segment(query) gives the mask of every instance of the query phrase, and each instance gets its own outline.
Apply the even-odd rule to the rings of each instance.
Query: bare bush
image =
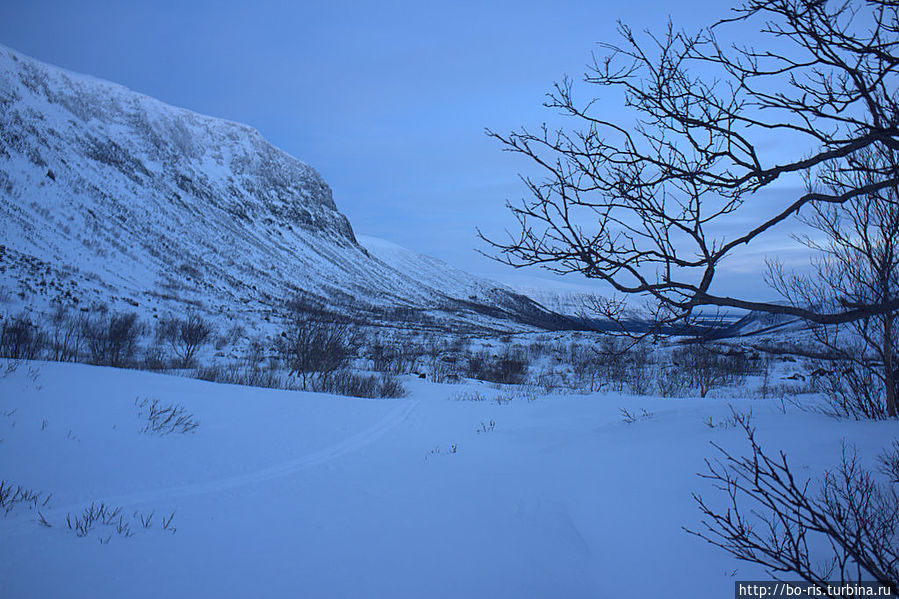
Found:
[[[81,314],[73,314],[63,305],[57,303],[49,318],[49,327],[48,342],[49,358],[55,361],[77,361],[80,357],[84,341],[84,325],[85,317]]]
[[[596,365],[600,379],[610,386],[614,390],[621,391],[625,390],[629,376],[629,364],[634,362],[634,353],[635,346],[613,336],[605,336],[600,341],[596,350]]]
[[[486,396],[479,391],[470,389],[464,389],[451,398],[457,401],[473,401],[480,402],[486,400]]]
[[[899,498],[894,487],[881,485],[872,473],[861,466],[854,450],[844,447],[842,462],[836,470],[826,471],[819,482],[801,481],[791,469],[783,451],[774,458],[762,451],[748,418],[734,414],[736,420],[746,432],[752,453],[747,457],[735,457],[719,447],[722,458],[707,461],[708,473],[701,475],[726,495],[726,506],[720,507],[698,495],[694,496],[705,518],[702,531],[687,531],[723,549],[739,559],[765,566],[773,576],[798,576],[820,589],[827,596],[827,582],[839,580],[841,584],[875,580],[895,593],[899,592]]]
[[[195,370],[193,376],[201,380],[218,383],[233,384],[245,386],[275,389],[288,389],[292,388],[283,377],[279,375],[277,371],[244,361],[238,361],[223,365],[213,365],[200,367]]]
[[[457,377],[455,370],[456,355],[459,349],[451,349],[448,344],[432,338],[424,346],[421,352],[422,356],[425,360],[425,368],[429,377],[432,382],[449,382],[454,381]],[[461,346],[461,339],[456,339],[457,343]]]
[[[365,398],[394,398],[406,396],[406,391],[399,379],[389,375],[366,375],[353,372],[349,370],[340,370],[316,385],[316,390],[341,395]]]
[[[695,342],[683,347],[672,352],[672,361],[688,378],[688,385],[699,392],[700,397],[705,397],[713,387],[726,384],[734,380],[734,375],[726,365],[726,359],[722,354]]]
[[[29,315],[22,313],[14,317],[6,317],[0,325],[0,355],[13,359],[34,359],[38,357],[45,345],[45,336],[37,324],[33,323]]]
[[[564,384],[563,378],[560,372],[551,367],[543,369],[537,373],[532,375],[535,384],[539,386],[543,393],[551,393],[559,390]]]
[[[14,485],[10,482],[6,480],[0,480],[0,510],[7,514],[20,505],[26,506],[30,509],[47,506],[52,496],[52,493],[48,494],[18,485]]]
[[[162,436],[174,433],[193,433],[200,424],[192,413],[187,412],[183,405],[177,404],[164,405],[156,399],[142,398],[137,398],[134,403],[138,408],[139,419],[147,421],[140,432],[154,434]]]
[[[645,408],[641,408],[640,414],[632,413],[625,408],[620,408],[619,411],[622,417],[622,421],[629,425],[642,420],[652,419],[654,413],[648,412]]]
[[[656,382],[656,387],[659,394],[663,397],[677,397],[690,387],[690,375],[681,367],[673,364],[666,368],[660,368],[657,373]]]
[[[839,418],[848,418],[856,420],[869,419],[885,419],[890,417],[887,403],[883,399],[884,382],[875,369],[859,364],[857,360],[839,359],[819,361],[814,376],[810,377],[810,385],[812,390],[822,394],[824,405],[815,408],[828,415]]]
[[[265,388],[286,389],[293,388],[279,370],[271,353],[272,342],[262,336],[251,339],[242,356],[237,360],[231,361],[225,364],[217,364],[199,368],[194,371],[194,376],[203,380],[214,382]]]
[[[589,392],[598,391],[601,386],[601,380],[599,377],[599,358],[596,351],[591,347],[585,347],[577,343],[573,343],[569,345],[568,360],[577,383]],[[531,347],[532,351],[537,348]]]
[[[179,364],[181,368],[187,368],[192,365],[197,352],[204,346],[210,343],[215,333],[213,325],[195,312],[190,311],[185,318],[168,317],[160,320],[157,326],[156,337],[160,342],[168,344],[179,358]]]
[[[238,341],[246,336],[246,332],[243,326],[239,324],[235,324],[230,327],[226,333],[218,337],[215,341],[215,349],[220,350],[229,345],[235,345]]]
[[[409,344],[396,342],[392,343],[385,343],[378,341],[373,344],[369,350],[369,355],[372,362],[372,369],[376,371],[394,375],[408,374],[412,372],[418,354],[410,348]]]
[[[628,377],[628,388],[631,393],[637,395],[647,395],[651,393],[653,389],[654,375],[653,363],[646,355],[644,359],[638,359],[631,362],[629,366]]]
[[[97,538],[100,544],[109,544],[113,534],[126,538],[134,537],[133,529],[149,529],[153,527],[154,510],[148,514],[138,511],[133,511],[130,517],[125,515],[121,507],[109,505],[104,502],[92,502],[90,506],[86,507],[79,513],[67,513],[65,519],[68,529],[73,531],[77,537],[87,538],[93,530],[102,527],[107,535],[104,539],[102,532]],[[171,512],[168,517],[163,516],[159,518],[161,531],[174,534],[177,530],[173,523],[175,512]],[[43,520],[43,525],[50,527],[49,523]]]
[[[139,341],[143,328],[135,312],[94,315],[85,322],[84,331],[91,363],[116,367],[125,367],[133,364]]]
[[[605,388],[621,392],[627,392],[637,395],[645,395],[651,392],[656,378],[655,358],[649,345],[645,342],[636,343],[632,341],[609,335],[601,338],[593,352],[592,366],[595,370],[595,378],[594,385],[596,389]]]
[[[407,396],[407,391],[399,378],[392,376],[387,376],[381,375],[379,382],[378,397],[385,398],[398,398]]]
[[[471,378],[504,384],[520,384],[524,382],[528,369],[528,363],[521,353],[508,349],[504,353],[495,355],[485,351],[479,352],[468,357],[466,376]]]
[[[157,342],[145,348],[139,364],[139,368],[152,371],[162,371],[170,368],[173,362],[169,354]]]
[[[334,373],[347,366],[356,351],[357,343],[356,337],[348,324],[332,322],[322,322],[310,320],[298,320],[292,324],[282,336],[278,348],[281,357],[289,370],[289,374],[300,377],[302,389],[309,389],[314,385],[322,389],[327,383],[327,379]]]

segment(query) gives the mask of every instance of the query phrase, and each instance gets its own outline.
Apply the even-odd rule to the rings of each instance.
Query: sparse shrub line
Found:
[[[93,530],[102,528],[109,533],[103,538],[102,533],[97,537],[100,544],[108,544],[114,534],[124,538],[129,538],[135,536],[131,526],[140,523],[140,529],[152,529],[155,510],[147,514],[135,510],[130,518],[123,515],[121,507],[108,505],[103,502],[97,503],[92,502],[90,506],[83,509],[80,514],[67,513],[65,517],[66,526],[79,538],[88,537]],[[174,511],[166,518],[161,518],[161,530],[174,534],[177,530],[173,524]],[[39,524],[45,527],[51,527],[51,523],[39,512]]]

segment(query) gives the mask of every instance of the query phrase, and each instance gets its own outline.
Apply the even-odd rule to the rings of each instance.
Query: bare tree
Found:
[[[502,261],[514,266],[540,265],[559,273],[577,272],[609,284],[619,294],[641,294],[650,298],[658,326],[691,318],[700,307],[734,308],[797,316],[812,323],[833,324],[894,313],[899,307],[899,297],[874,294],[844,305],[785,304],[734,297],[714,290],[715,275],[724,261],[797,214],[805,214],[885,192],[894,194],[899,180],[895,167],[882,165],[859,171],[860,176],[835,183],[827,175],[864,165],[858,155],[899,151],[899,4],[886,0],[747,0],[727,18],[693,35],[669,27],[663,35],[640,38],[626,25],[620,25],[621,44],[604,44],[605,54],[594,56],[583,81],[612,95],[618,92],[634,120],[608,120],[597,100],[578,102],[570,79],[556,83],[545,105],[571,118],[572,127],[519,131],[505,135],[487,131],[509,151],[525,156],[545,176],[523,177],[531,198],[510,206],[520,228],[505,241],[488,240]],[[800,175],[810,183],[807,190],[765,215],[758,205],[759,193],[778,181]],[[760,49],[723,45],[719,39],[754,26],[761,35]],[[779,136],[781,147],[800,148],[792,160],[780,161],[767,150],[773,135]],[[737,221],[750,223],[737,234],[728,234],[719,225]],[[614,300],[607,305],[608,315],[620,316],[624,304]]]
[[[771,263],[771,283],[794,305],[812,305],[829,310],[895,302],[899,296],[899,188],[888,187],[856,196],[840,205],[813,204],[802,219],[817,235],[803,237],[802,242],[815,251],[816,258],[812,275],[787,275],[779,263]],[[822,380],[830,397],[837,399],[834,406],[842,415],[868,418],[898,415],[894,372],[897,347],[897,314],[892,310],[866,315],[848,324],[817,323],[813,328],[816,353],[827,356],[830,366]],[[868,148],[854,154],[838,165],[830,165],[818,175],[819,184],[835,194],[869,186],[883,173],[899,173],[899,154],[888,148]]]

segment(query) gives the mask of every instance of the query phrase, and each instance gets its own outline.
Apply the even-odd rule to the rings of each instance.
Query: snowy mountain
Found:
[[[512,274],[499,278],[502,282],[518,293],[525,295],[555,313],[562,314],[577,320],[597,318],[593,305],[602,298],[613,294],[609,292],[603,293],[603,289],[598,284],[581,283],[565,281],[556,281]]]
[[[346,217],[338,211],[328,185],[314,169],[274,147],[251,127],[175,108],[117,85],[48,66],[0,45],[0,221],[4,222],[0,242],[0,310],[6,311],[22,305],[39,309],[56,300],[81,306],[103,304],[149,312],[175,310],[189,303],[209,313],[241,318],[250,325],[271,319],[290,298],[300,297],[305,307],[340,312],[371,323],[401,321],[416,327],[437,328],[463,325],[480,329],[507,330],[564,326],[564,321],[532,301],[500,285],[451,269],[441,262],[370,241],[368,249],[359,244]]]

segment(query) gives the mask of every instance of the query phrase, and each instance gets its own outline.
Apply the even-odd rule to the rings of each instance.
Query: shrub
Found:
[[[228,345],[233,345],[246,336],[246,332],[243,326],[239,324],[233,324],[227,331],[226,333],[218,337],[215,341],[215,349],[220,350]]]
[[[699,496],[695,498],[705,518],[703,531],[688,531],[723,549],[739,559],[765,566],[773,576],[779,573],[794,574],[824,591],[829,580],[842,584],[874,580],[888,587],[893,595],[899,592],[899,498],[894,489],[880,483],[871,472],[862,467],[854,451],[844,447],[842,462],[836,470],[827,471],[817,484],[802,481],[791,468],[784,452],[772,457],[762,450],[747,417],[734,413],[734,419],[746,432],[751,450],[750,457],[734,457],[720,448],[722,458],[707,462],[708,472],[702,476],[723,493],[726,503],[723,509],[714,507]],[[894,477],[899,448],[895,445],[881,458],[882,470]]]
[[[353,397],[372,398],[394,398],[406,396],[406,391],[401,382],[396,377],[385,375],[363,375],[347,370],[339,370],[321,383],[315,390]]]
[[[407,391],[401,381],[396,376],[389,376],[381,375],[379,383],[379,397],[384,398],[398,398],[407,396]]]
[[[816,362],[817,367],[810,379],[810,386],[813,391],[820,392],[824,399],[824,404],[820,411],[831,416],[839,418],[848,418],[856,420],[869,419],[883,420],[889,417],[887,405],[883,400],[883,382],[874,369],[860,365],[854,360],[845,360],[836,359],[823,362]]]
[[[699,391],[700,397],[705,397],[713,387],[742,381],[751,370],[747,358],[743,354],[735,352],[724,353],[697,343],[693,343],[684,347],[676,349],[672,354],[672,362],[686,374],[689,379],[689,386]]]
[[[298,320],[282,335],[279,345],[279,353],[289,371],[290,376],[299,376],[304,390],[315,387],[322,388],[327,384],[327,379],[337,371],[347,366],[356,351],[357,341],[348,324],[332,322],[322,322],[310,320]]]
[[[86,538],[96,528],[102,528],[107,535],[104,539],[102,532],[97,537],[100,544],[109,544],[113,533],[124,538],[134,537],[133,529],[152,529],[155,510],[147,514],[140,511],[133,511],[130,516],[123,512],[121,507],[108,505],[103,502],[92,502],[90,506],[83,509],[80,514],[66,513],[65,521],[68,529],[73,531],[77,537]],[[159,530],[165,532],[174,534],[177,530],[173,523],[175,512],[171,512],[168,517],[164,515],[159,518],[160,525]],[[44,526],[51,527],[50,523],[42,518],[41,522]]]
[[[598,378],[598,360],[597,353],[591,348],[585,348],[579,344],[575,343],[571,343],[568,352],[568,361],[572,368],[572,372],[578,384],[590,392],[596,391],[602,386]]]
[[[49,317],[50,331],[48,337],[49,358],[55,361],[77,361],[80,357],[84,339],[84,325],[85,317],[80,313],[76,315],[71,314],[65,306],[57,304]]]
[[[288,389],[292,387],[275,370],[245,361],[231,362],[226,365],[216,365],[201,367],[194,371],[194,376],[199,379],[219,383],[233,384],[254,387],[278,389]]]
[[[128,366],[133,364],[138,345],[138,340],[142,332],[142,326],[136,313],[117,313],[110,315],[101,315],[92,317],[85,322],[84,334],[92,363],[116,367]]]
[[[373,370],[394,375],[406,374],[412,372],[417,356],[406,344],[384,344],[376,341],[370,348],[369,352]]]
[[[528,371],[528,362],[518,353],[507,350],[501,355],[492,355],[486,352],[482,352],[469,356],[467,364],[467,376],[471,378],[504,384],[520,384],[524,382]]]
[[[475,390],[468,389],[464,389],[451,398],[457,401],[478,401],[478,402],[486,400],[486,396],[479,391]]]
[[[214,365],[200,366],[194,370],[193,377],[202,380],[209,382],[223,382],[223,367],[217,364],[212,364]]]
[[[47,506],[53,493],[48,494],[18,485],[13,486],[12,483],[6,480],[0,480],[0,510],[7,514],[11,512],[16,506],[21,505],[26,506],[30,509]]]
[[[183,405],[177,404],[163,405],[157,399],[137,398],[134,403],[138,408],[139,417],[146,422],[140,432],[155,434],[162,436],[174,433],[184,434],[194,432],[199,423],[193,414],[187,412]]]
[[[192,365],[197,352],[211,341],[215,333],[213,325],[198,314],[190,311],[185,319],[169,317],[160,320],[157,326],[156,336],[158,341],[170,345],[178,357],[181,368],[187,368]]]
[[[171,367],[172,361],[166,354],[163,348],[156,344],[145,349],[139,365],[141,369],[153,371],[162,371]]]
[[[38,357],[45,344],[45,336],[38,326],[32,322],[30,317],[24,313],[17,316],[5,318],[0,327],[0,356],[15,359],[34,359]]]
[[[668,368],[660,368],[657,373],[656,385],[659,393],[662,397],[675,397],[681,394],[685,389],[689,388],[690,378],[689,374],[676,365]]]
[[[219,364],[199,368],[194,371],[194,376],[207,381],[265,388],[289,389],[293,387],[279,373],[273,360],[267,353],[267,348],[271,343],[264,337],[257,337],[251,340],[243,355],[240,359],[223,365]]]

